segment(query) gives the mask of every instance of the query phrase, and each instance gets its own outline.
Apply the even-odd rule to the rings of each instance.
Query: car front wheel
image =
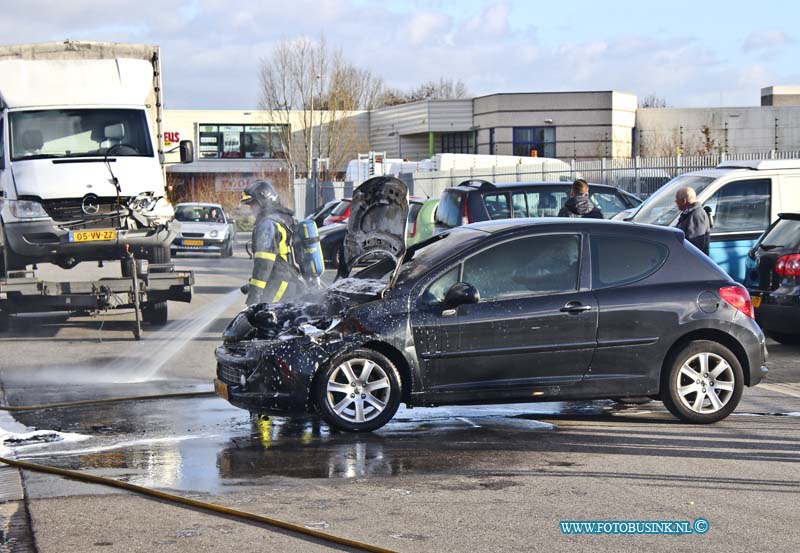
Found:
[[[401,396],[401,381],[395,366],[387,357],[376,351],[365,349],[356,349],[334,359],[316,382],[314,397],[316,405],[323,419],[332,427],[340,430],[352,432],[366,432],[374,430],[386,424],[398,409]]]
[[[661,394],[662,400],[669,411],[679,419],[692,423],[712,423],[724,419],[736,408],[742,395],[744,378],[740,363],[730,350],[721,344],[710,341],[700,340],[691,342],[670,356],[662,378]]]

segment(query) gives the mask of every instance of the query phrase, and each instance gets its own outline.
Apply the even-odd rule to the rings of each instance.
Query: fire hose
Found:
[[[120,489],[139,494],[149,498],[163,500],[179,505],[191,507],[215,515],[220,515],[282,529],[322,541],[348,547],[355,550],[379,553],[396,553],[392,550],[315,530],[292,523],[211,503],[188,498],[125,482],[66,469],[0,457],[0,462],[20,469],[59,476],[83,482],[102,485]],[[132,401],[142,401],[159,399],[209,397],[214,396],[214,392],[184,392],[162,394],[98,399],[25,406],[0,406],[0,410],[17,412],[96,404]]]

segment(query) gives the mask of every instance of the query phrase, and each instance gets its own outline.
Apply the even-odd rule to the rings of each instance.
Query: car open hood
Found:
[[[349,277],[360,261],[373,258],[390,257],[395,260],[395,265],[399,266],[406,249],[405,239],[409,207],[408,200],[408,186],[398,178],[381,176],[369,179],[360,185],[353,194],[347,232],[344,239],[343,264],[339,271],[339,277]]]

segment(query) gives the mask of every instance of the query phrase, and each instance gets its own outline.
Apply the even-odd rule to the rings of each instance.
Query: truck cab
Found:
[[[159,264],[169,260],[169,248],[180,227],[173,221],[174,211],[166,196],[160,141],[160,76],[156,65],[158,48],[141,47],[141,58],[80,59],[9,59],[0,51],[0,237],[0,262],[8,271],[41,262],[51,262],[68,269],[80,262],[120,259],[126,247]],[[191,142],[182,145],[182,161],[191,160]],[[153,121],[152,98],[159,104],[158,121]],[[45,46],[51,45],[29,45],[32,51]],[[152,59],[147,52],[157,52]]]

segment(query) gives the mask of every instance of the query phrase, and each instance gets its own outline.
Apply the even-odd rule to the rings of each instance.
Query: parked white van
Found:
[[[710,208],[713,219],[713,226],[711,234],[710,257],[738,282],[745,282],[748,254],[760,236],[780,212],[800,212],[800,159],[782,160],[757,160],[725,161],[713,169],[690,172],[674,178],[649,197],[628,220],[635,222],[674,226],[680,213],[675,203],[675,195],[678,189],[689,186],[695,189],[699,203]]]

